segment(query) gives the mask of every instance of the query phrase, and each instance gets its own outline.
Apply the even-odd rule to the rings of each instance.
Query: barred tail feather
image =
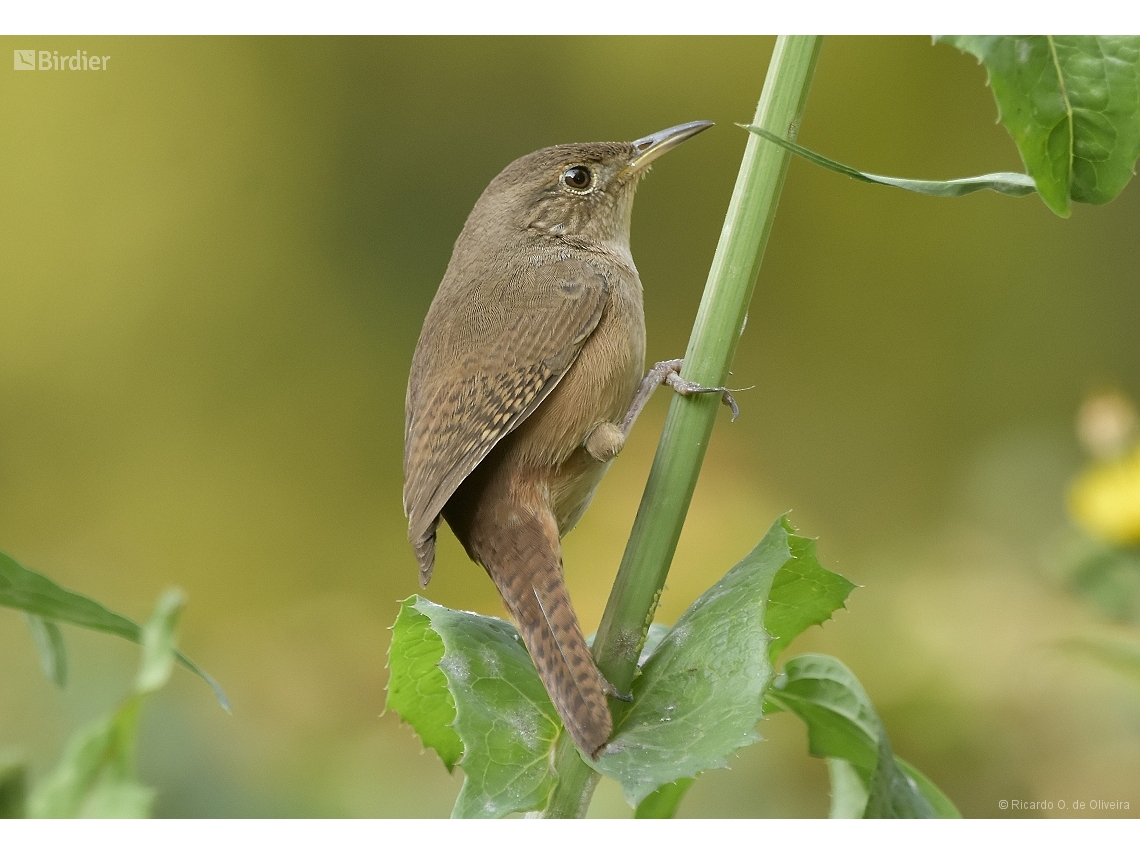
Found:
[[[505,532],[490,555],[481,556],[524,640],[546,689],[565,726],[576,744],[584,753],[596,758],[612,733],[612,720],[603,688],[603,680],[584,638],[564,583],[556,523],[552,520],[531,518]]]

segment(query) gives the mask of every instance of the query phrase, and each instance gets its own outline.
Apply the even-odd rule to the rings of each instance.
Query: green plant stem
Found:
[[[559,819],[584,817],[600,776],[583,761],[574,744],[563,731],[555,748],[554,764],[557,775],[557,780],[546,810],[540,815],[544,818],[552,818]]]
[[[628,692],[636,671],[638,655],[663,588],[720,404],[719,395],[679,396],[673,398],[643,497],[593,648],[597,664],[619,691]],[[750,135],[687,350],[682,375],[708,387],[724,385],[748,309],[791,154],[756,135]],[[820,36],[782,36],[777,39],[753,123],[788,139],[796,136],[822,40]],[[544,816],[553,817],[583,816],[597,778],[562,734],[556,753],[555,768],[558,780]],[[622,704],[615,701],[615,720],[620,720]]]

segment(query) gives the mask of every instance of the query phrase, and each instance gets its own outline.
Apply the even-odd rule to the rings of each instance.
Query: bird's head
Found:
[[[714,124],[707,121],[696,121],[672,127],[631,142],[611,142],[557,145],[537,151],[513,161],[488,186],[472,213],[471,220],[496,229],[504,228],[574,245],[618,245],[628,247],[632,203],[638,181],[659,156]]]

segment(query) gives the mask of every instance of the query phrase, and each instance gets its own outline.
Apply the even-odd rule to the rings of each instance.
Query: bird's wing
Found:
[[[428,314],[413,361],[406,410],[404,507],[409,519],[409,537],[417,546],[434,531],[444,505],[458,487],[502,438],[526,419],[560,381],[599,322],[610,291],[605,272],[583,259],[572,257],[535,264],[533,257],[498,273],[496,286],[478,290],[483,299],[475,300],[477,282],[444,282]]]

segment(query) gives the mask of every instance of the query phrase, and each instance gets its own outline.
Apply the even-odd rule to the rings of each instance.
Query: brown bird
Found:
[[[617,694],[595,665],[564,586],[560,540],[580,519],[613,457],[621,450],[633,422],[656,386],[666,382],[682,393],[712,391],[680,379],[680,360],[659,363],[644,379],[645,333],[641,284],[629,248],[631,210],[638,181],[657,157],[713,124],[693,121],[629,143],[558,144],[511,162],[487,187],[467,219],[426,319],[414,354],[406,399],[404,508],[424,587],[432,574],[437,528],[441,514],[473,560],[487,569],[522,636],[555,707],[579,749],[595,758],[611,736],[612,720],[604,694]]]

